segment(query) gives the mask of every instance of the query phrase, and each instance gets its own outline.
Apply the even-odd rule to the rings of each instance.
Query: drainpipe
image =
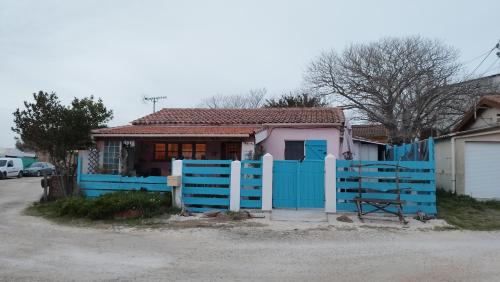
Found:
[[[452,189],[454,194],[456,194],[456,174],[455,155],[455,138],[457,137],[452,137],[451,140],[451,173]]]

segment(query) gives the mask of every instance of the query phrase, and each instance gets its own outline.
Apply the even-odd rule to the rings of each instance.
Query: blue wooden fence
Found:
[[[260,209],[262,206],[262,161],[243,160],[241,163],[241,179],[240,184],[241,188],[240,193],[240,207],[244,209]]]
[[[397,184],[394,178],[399,175],[399,185],[401,193],[400,199],[404,201],[403,209],[404,213],[411,214],[421,211],[430,214],[437,214],[436,201],[435,170],[434,161],[359,161],[337,160],[337,169],[336,173],[337,181],[337,210],[341,211],[356,212],[356,206],[352,199],[358,196],[358,188],[360,184],[359,177],[362,178],[361,185],[362,197],[382,199],[396,199],[397,195],[395,191]],[[370,211],[374,208],[365,204],[362,208],[366,211]],[[395,166],[401,166],[399,172],[396,172]]]
[[[231,160],[183,160],[182,177],[182,200],[187,210],[191,212],[203,212],[213,210],[228,210],[230,202],[230,188]]]
[[[167,178],[162,176],[138,177],[130,177],[118,175],[100,174],[81,174],[81,157],[78,161],[77,180],[77,184],[86,197],[96,197],[106,193],[118,191],[127,191],[142,190],[154,192],[170,192],[173,188],[167,185]]]

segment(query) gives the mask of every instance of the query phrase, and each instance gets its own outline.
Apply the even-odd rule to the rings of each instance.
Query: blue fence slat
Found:
[[[187,207],[187,208],[189,212],[198,213],[202,213],[212,211],[223,211],[227,209],[223,209],[211,207]]]
[[[253,209],[261,208],[262,206],[262,201],[260,200],[244,200],[242,199],[240,203],[240,207],[242,208]]]
[[[80,189],[95,190],[139,190],[144,189],[150,191],[157,191],[162,192],[171,191],[171,187],[170,187],[165,184],[159,184],[137,183],[127,183],[105,182],[90,182],[80,181]]]
[[[240,192],[241,197],[261,197],[262,195],[262,190],[260,189],[241,189]]]
[[[216,174],[228,174],[232,173],[230,167],[195,167],[185,166],[183,169],[183,173],[186,174],[201,174],[205,175]]]
[[[248,164],[253,164],[262,165],[262,161],[260,160],[242,160],[241,162],[243,165]]]
[[[231,193],[230,192],[229,188],[200,188],[186,187],[182,189],[183,196],[184,195],[228,195]]]
[[[419,194],[415,195],[409,194],[401,194],[400,197],[401,200],[409,202],[421,202],[434,203],[436,199],[435,195],[425,195]],[[397,199],[397,194],[381,193],[362,193],[362,197],[365,198],[388,199]],[[351,200],[356,197],[358,197],[358,193],[354,193],[339,193],[336,200]]]
[[[337,168],[350,168],[355,167],[359,165],[363,165],[364,166],[369,165],[369,168],[390,168],[398,165],[405,168],[414,169],[434,169],[435,167],[434,162],[424,161],[361,161],[341,160],[337,160]]]
[[[395,173],[397,172],[375,171],[363,171],[360,173],[357,171],[346,171],[338,170],[337,173],[337,178],[354,178],[360,176],[362,177],[382,179],[383,178],[388,178],[392,177],[393,179],[397,175],[399,176],[401,181],[414,180],[435,180],[435,174],[433,171],[425,172],[403,172]]]
[[[262,175],[262,168],[248,168],[243,167],[241,172],[245,175]]]
[[[241,186],[262,186],[262,179],[241,179]]]
[[[207,205],[224,206],[228,206],[230,201],[229,198],[216,198],[196,197],[190,197],[184,196],[183,199],[184,204],[191,205]]]
[[[87,181],[102,182],[100,181],[107,182],[120,182],[122,177],[121,175],[116,175],[96,174],[82,174],[80,180],[83,181]]]
[[[361,182],[361,189],[369,189],[381,191],[386,191],[393,190],[397,189],[397,184],[393,182]],[[400,189],[404,189],[406,190],[410,189],[414,191],[428,191],[430,192],[435,191],[435,185],[431,183],[400,183],[399,185]],[[349,182],[337,181],[337,189],[358,189],[359,182]]]
[[[184,176],[182,179],[183,184],[202,184],[207,185],[205,184],[224,185],[229,185],[230,183],[230,178],[226,177],[194,177]]]

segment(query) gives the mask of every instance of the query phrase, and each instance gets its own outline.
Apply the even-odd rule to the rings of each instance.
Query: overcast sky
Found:
[[[0,146],[14,146],[14,135],[11,131],[13,112],[36,91],[55,91],[66,104],[74,97],[83,97],[92,94],[103,99],[106,105],[114,111],[114,118],[110,125],[121,125],[151,112],[152,106],[141,103],[142,95],[156,96],[165,94],[169,99],[160,103],[160,107],[195,107],[202,98],[217,94],[243,93],[252,88],[266,88],[269,95],[277,95],[300,87],[304,70],[308,63],[322,51],[334,48],[338,50],[353,42],[367,42],[388,36],[420,35],[431,38],[438,38],[460,50],[463,61],[468,61],[488,51],[500,38],[500,27],[498,19],[500,1],[268,1],[42,1],[0,0]],[[480,62],[479,58],[467,64],[472,69]],[[494,61],[492,56],[484,65],[485,71]],[[500,72],[499,66],[490,68],[489,73]]]

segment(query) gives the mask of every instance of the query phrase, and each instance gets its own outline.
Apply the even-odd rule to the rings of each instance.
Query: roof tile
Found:
[[[328,124],[344,122],[344,116],[341,108],[270,108],[248,109],[213,109],[191,108],[166,108],[157,112],[138,119],[133,121],[132,124],[137,125],[166,124],[201,125],[226,125],[235,124],[242,125],[249,124],[256,125],[280,123],[324,123]]]

